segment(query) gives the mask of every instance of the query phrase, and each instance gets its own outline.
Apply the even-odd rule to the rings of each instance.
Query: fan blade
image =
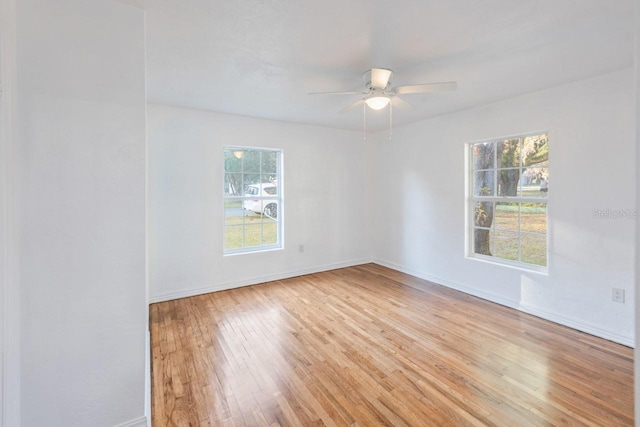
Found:
[[[423,84],[400,86],[396,87],[392,89],[393,93],[400,94],[406,94],[423,93],[436,92],[455,91],[457,88],[457,82],[441,82],[439,83],[435,83]]]
[[[358,91],[347,91],[343,92],[321,92],[307,93],[310,95],[354,95],[358,94],[359,95],[366,94],[366,92]]]
[[[401,110],[411,110],[415,109],[415,106],[407,102],[398,96],[395,96],[391,98],[391,102],[394,108],[397,108]]]
[[[345,113],[363,104],[364,102],[365,101],[361,99],[353,103],[338,112],[341,114]]]
[[[385,89],[387,86],[393,70],[378,68],[371,68],[371,86],[376,88]]]

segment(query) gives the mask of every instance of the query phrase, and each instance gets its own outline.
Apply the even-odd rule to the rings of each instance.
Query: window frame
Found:
[[[222,208],[223,214],[222,229],[222,244],[223,256],[238,255],[243,254],[264,252],[284,249],[283,231],[284,223],[284,209],[283,176],[284,154],[283,149],[277,148],[231,145],[226,145],[222,147],[222,184],[223,188],[222,195]],[[228,151],[248,151],[277,152],[279,156],[276,170],[277,194],[268,196],[244,194],[244,190],[247,186],[243,184],[243,195],[229,196],[225,190],[227,170],[225,160],[225,153]],[[246,200],[274,201],[277,203],[276,234],[276,244],[262,244],[255,246],[244,246],[244,238],[246,229],[244,208]],[[242,219],[242,225],[233,226],[242,228],[243,242],[243,246],[239,248],[227,249],[226,245],[227,229],[228,226],[226,216],[226,204],[230,201],[240,201],[243,210]],[[257,174],[261,177],[266,174],[273,175],[273,173],[263,173],[262,168],[262,161]],[[262,239],[263,235],[264,221],[264,216],[260,223],[260,234]],[[239,174],[245,175],[244,168]],[[257,184],[247,184],[250,185],[259,185]]]
[[[466,218],[467,238],[466,258],[468,258],[533,272],[548,273],[550,261],[549,256],[549,238],[550,234],[549,213],[549,196],[539,197],[523,197],[519,190],[516,196],[500,196],[498,185],[500,172],[506,170],[519,170],[519,180],[528,166],[524,165],[521,158],[517,167],[499,167],[497,146],[500,142],[517,139],[520,141],[527,137],[541,135],[545,135],[549,139],[550,131],[538,131],[469,142],[465,144],[465,157],[467,176],[466,182],[467,200]],[[494,202],[494,210],[498,203],[512,203],[518,205],[518,226],[517,230],[518,246],[518,260],[513,260],[493,255],[480,254],[475,252],[475,229],[481,229],[490,230],[492,237],[496,231],[502,231],[513,232],[509,230],[496,228],[495,215],[490,227],[477,227],[475,223],[475,211],[477,202]],[[546,226],[545,233],[539,233],[527,231],[522,231],[522,218],[520,214],[522,205],[527,203],[544,204],[546,208]],[[526,235],[545,236],[545,254],[546,266],[521,261],[522,244],[521,239],[522,234]],[[482,143],[491,143],[496,144],[494,151],[493,168],[479,169],[474,169],[474,146]],[[494,195],[488,196],[474,195],[475,172],[493,171]],[[549,175],[549,160],[547,160],[547,170]]]

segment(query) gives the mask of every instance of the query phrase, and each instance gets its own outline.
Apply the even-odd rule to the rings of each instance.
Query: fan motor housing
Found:
[[[368,90],[369,89],[376,89],[385,90],[390,87],[391,83],[391,77],[389,77],[389,79],[385,87],[377,87],[372,85],[371,81],[373,80],[371,78],[372,70],[371,68],[363,73],[363,79]],[[388,70],[392,75],[392,70],[384,68],[380,68],[380,70]]]

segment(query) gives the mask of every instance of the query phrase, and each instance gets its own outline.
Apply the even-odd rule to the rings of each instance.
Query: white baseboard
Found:
[[[115,426],[113,427],[149,427],[150,425],[148,421],[146,416],[141,416],[141,417],[122,423]]]
[[[373,262],[386,267],[456,290],[511,308],[527,313],[546,320],[602,338],[633,348],[635,344],[633,336],[622,335],[594,324],[586,321],[550,311],[542,308],[523,304],[519,301],[511,300],[495,294],[472,288],[462,284],[450,281],[418,271],[406,268],[400,265],[390,262],[374,258]]]
[[[150,298],[150,303],[155,303],[177,299],[198,295],[231,289],[263,283],[272,281],[281,280],[298,276],[326,271],[370,263],[373,261],[369,258],[364,258],[345,262],[316,266],[304,269],[286,271],[281,273],[250,278],[244,280],[224,283],[176,292],[153,295]]]
[[[458,291],[511,308],[596,336],[630,347],[634,347],[634,337],[619,334],[586,321],[550,311],[541,308],[523,304],[519,301],[506,298],[502,296],[467,286],[461,283],[454,282],[405,267],[395,263],[379,259],[360,259],[347,262],[317,266],[308,269],[294,270],[277,274],[257,277],[237,282],[224,283],[207,287],[193,289],[172,293],[157,295],[151,298],[151,303],[160,302],[246,286],[326,271],[374,262],[378,264]]]
[[[374,259],[374,263],[432,282],[436,284],[440,285],[472,295],[482,299],[497,303],[501,305],[516,309],[519,307],[519,302],[491,293],[466,286],[460,283],[446,280],[439,277],[427,274],[411,269],[402,266],[394,263],[378,259]]]
[[[519,309],[524,312],[568,327],[574,329],[599,337],[633,348],[635,345],[634,338],[631,336],[622,335],[606,329],[601,328],[600,326],[586,321],[562,314],[555,313],[542,308],[529,305],[521,304]]]

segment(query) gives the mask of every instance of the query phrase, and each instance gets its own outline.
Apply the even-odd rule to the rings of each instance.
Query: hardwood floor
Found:
[[[152,385],[153,427],[170,426],[511,426],[577,425],[598,426],[633,425],[633,349],[564,327],[373,264],[369,264],[259,285],[155,304],[151,305]]]

